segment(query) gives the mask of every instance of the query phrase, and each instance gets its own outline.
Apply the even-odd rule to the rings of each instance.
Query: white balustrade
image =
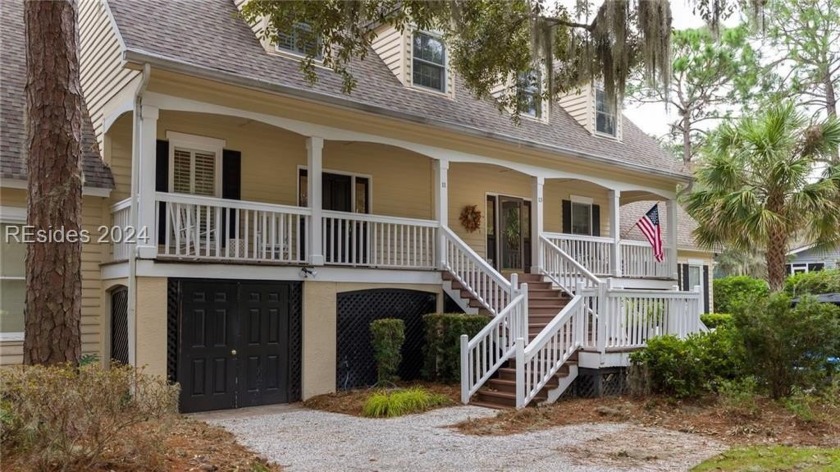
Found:
[[[612,238],[569,234],[561,233],[543,233],[546,239],[570,256],[592,273],[598,275],[609,275],[613,273],[611,266],[611,249],[614,242]]]
[[[670,253],[667,247],[663,248],[664,254],[664,258],[660,263],[655,259],[652,246],[647,241],[622,240],[620,243],[620,256],[622,263],[622,276],[627,277],[650,278],[671,278],[675,275],[671,273]]]
[[[322,246],[326,264],[339,265],[410,269],[435,269],[435,255],[437,222],[432,221],[354,213],[324,211],[322,222]]]
[[[582,282],[584,288],[590,288],[596,286],[601,281],[594,274],[572,256],[553,243],[548,237],[540,236],[539,243],[541,246],[540,254],[542,258],[540,266],[544,274],[555,284],[569,294],[573,294],[575,288],[578,282]]]
[[[158,222],[165,225],[164,241],[158,241],[159,255],[179,258],[294,263],[303,263],[307,260],[304,237],[309,220],[310,210],[306,208],[222,199],[172,193],[156,193]]]
[[[135,241],[133,239],[138,236],[130,221],[130,213],[131,199],[127,198],[111,206],[112,221],[111,230],[111,236],[120,236],[111,238],[112,250],[112,261],[123,261],[129,259],[131,248]]]
[[[461,285],[493,315],[497,315],[511,303],[513,285],[453,232],[447,227],[441,227],[445,243],[446,265],[444,269],[449,271]]]

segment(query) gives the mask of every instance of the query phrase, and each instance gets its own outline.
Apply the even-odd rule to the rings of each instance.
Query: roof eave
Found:
[[[689,175],[616,160],[610,158],[563,147],[536,143],[502,134],[490,132],[456,123],[395,111],[334,96],[249,78],[180,61],[173,60],[156,54],[134,49],[128,49],[123,52],[126,63],[142,64],[147,62],[152,66],[169,71],[238,86],[270,91],[276,93],[293,97],[395,118],[409,122],[428,125],[473,136],[492,139],[509,144],[584,159],[593,163],[604,164],[637,172],[675,180],[684,183],[689,183],[692,179]]]

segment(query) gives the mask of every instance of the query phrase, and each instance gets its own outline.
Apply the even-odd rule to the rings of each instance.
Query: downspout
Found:
[[[140,131],[142,123],[142,98],[147,88],[150,76],[150,67],[147,62],[143,67],[141,80],[134,94],[134,108],[132,142],[131,187],[131,200],[129,214],[129,220],[134,228],[140,228],[138,205],[138,198],[140,167]],[[138,246],[135,240],[132,250],[129,252],[127,318],[129,332],[129,364],[137,368],[136,342],[137,324],[136,315],[137,287],[136,274],[138,250]]]

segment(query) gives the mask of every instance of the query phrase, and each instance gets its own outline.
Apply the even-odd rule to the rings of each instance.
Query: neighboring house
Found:
[[[351,65],[359,86],[349,95],[341,93],[341,79],[324,67],[315,67],[320,81],[310,87],[301,73],[293,30],[276,46],[258,38],[259,25],[244,24],[232,0],[185,2],[102,0],[80,3],[81,80],[104,167],[112,173],[83,204],[87,225],[115,226],[106,244],[85,244],[83,328],[84,352],[137,365],[182,384],[181,409],[193,411],[292,401],[376,381],[369,331],[369,321],[386,316],[404,318],[408,329],[402,377],[418,376],[423,314],[450,308],[492,315],[485,337],[465,342],[464,401],[522,406],[536,399],[554,400],[577,376],[626,365],[628,351],[643,346],[647,337],[666,332],[682,335],[699,329],[700,294],[669,290],[678,283],[676,188],[690,178],[647,136],[626,118],[609,113],[602,93],[591,86],[551,107],[535,104],[518,126],[490,100],[473,99],[450,66],[444,43],[432,33],[380,27],[371,55]],[[659,200],[669,228],[665,261],[655,263],[650,247],[620,239],[622,204]],[[22,8],[13,2],[2,2],[3,42],[3,74],[17,74],[15,93],[23,91]],[[24,174],[3,182],[3,215],[24,212]],[[535,374],[518,383],[516,366],[505,367],[520,337],[524,368]],[[18,148],[2,161],[20,159],[23,127],[2,138]],[[20,106],[9,111],[23,120]],[[4,353],[3,363],[19,359]]]
[[[788,254],[787,273],[790,274],[804,273],[826,269],[840,268],[840,247],[833,250],[818,248],[811,244],[802,246],[789,252]]]
[[[678,211],[677,245],[678,251],[678,285],[681,290],[692,290],[699,285],[704,295],[703,312],[708,313],[713,311],[713,287],[712,283],[715,251],[703,249],[696,244],[692,233],[699,225],[681,206]],[[655,205],[662,202],[654,201],[641,201],[622,206],[621,211],[621,234],[623,239],[639,241],[645,246],[648,242],[636,224],[643,215]],[[667,215],[662,215],[662,226],[668,228]],[[668,239],[667,234],[662,237]]]

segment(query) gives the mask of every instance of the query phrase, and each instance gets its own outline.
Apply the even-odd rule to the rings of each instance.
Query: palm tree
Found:
[[[780,289],[784,282],[786,257],[790,241],[797,237],[803,237],[810,242],[826,247],[836,247],[840,241],[840,165],[829,162],[834,151],[840,144],[840,123],[834,117],[818,122],[811,122],[790,103],[772,105],[757,116],[745,117],[736,122],[726,122],[712,134],[704,150],[704,163],[697,169],[695,189],[687,196],[687,210],[700,224],[693,234],[699,245],[710,248],[721,243],[738,251],[764,251],[769,285],[774,290]],[[813,177],[820,164],[825,166],[821,177]]]

